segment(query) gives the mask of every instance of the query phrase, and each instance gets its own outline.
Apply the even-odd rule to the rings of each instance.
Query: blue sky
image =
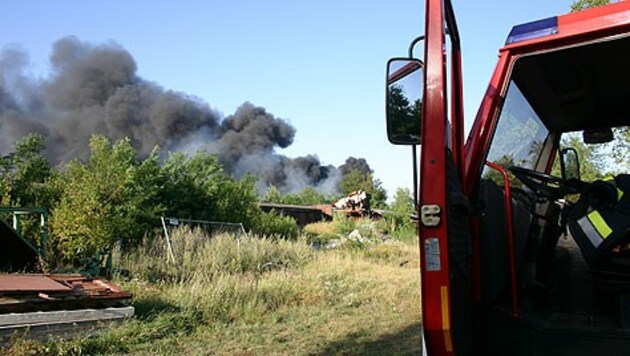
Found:
[[[306,0],[224,1],[160,1],[84,1],[80,0],[46,1],[4,1],[0,7],[0,47],[17,45],[29,53],[34,75],[46,77],[48,69],[48,58],[53,42],[68,35],[77,36],[80,40],[95,43],[113,41],[127,49],[135,58],[139,75],[166,88],[199,97],[224,115],[230,115],[242,102],[249,101],[290,122],[297,130],[294,145],[278,152],[292,157],[316,153],[323,163],[339,165],[349,156],[365,157],[392,196],[398,186],[411,188],[410,148],[390,145],[385,134],[384,103],[385,64],[389,57],[406,55],[409,42],[423,31],[423,0],[374,1]],[[517,0],[507,1],[489,0],[476,2],[453,0],[463,45],[465,121],[469,128],[497,60],[497,52],[513,25],[568,12],[572,1]]]

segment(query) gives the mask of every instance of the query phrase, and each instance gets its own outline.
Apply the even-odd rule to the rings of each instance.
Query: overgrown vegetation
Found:
[[[98,135],[92,138],[87,159],[52,168],[41,154],[44,147],[42,136],[30,135],[17,142],[15,155],[0,158],[0,204],[12,206],[38,206],[50,210],[50,270],[76,263],[81,259],[111,250],[116,244],[115,268],[127,273],[114,276],[114,280],[124,289],[134,293],[133,305],[138,316],[96,337],[82,337],[66,341],[53,339],[42,343],[17,335],[2,352],[11,355],[150,354],[201,353],[290,353],[319,354],[342,353],[406,353],[419,351],[420,337],[416,245],[401,243],[393,232],[409,227],[408,191],[397,194],[391,213],[386,214],[387,230],[371,220],[340,218],[331,223],[318,223],[306,228],[306,236],[299,230],[295,221],[276,212],[264,213],[259,209],[255,183],[251,176],[237,181],[225,174],[214,156],[202,152],[190,157],[180,153],[158,158],[157,150],[140,159],[128,140],[112,142]],[[250,236],[221,235],[210,237],[197,230],[176,229],[171,235],[173,261],[168,259],[159,224],[159,216],[243,223]],[[308,188],[299,194],[282,195],[272,189],[268,193],[285,203],[302,204],[329,203],[335,199]],[[311,244],[313,240],[342,239],[353,233],[360,235],[334,250],[315,250]],[[382,191],[379,199],[385,199],[384,191],[368,171],[357,180]],[[354,190],[370,188],[359,185]]]
[[[97,337],[83,337],[67,341],[52,340],[42,343],[16,336],[2,353],[12,355],[45,354],[57,355],[104,354],[340,354],[412,354],[420,351],[420,314],[417,246],[393,241],[350,253],[342,251],[315,251],[303,241],[260,239],[239,240],[229,235],[220,235],[211,238],[197,231],[178,229],[172,235],[176,263],[167,262],[164,244],[156,240],[131,253],[117,257],[117,266],[129,271],[129,277],[117,277],[116,282],[134,294],[133,305],[136,309],[136,318],[112,327]]]
[[[309,241],[318,246],[352,247],[356,246],[365,247],[365,243],[371,245],[385,240],[404,241],[412,241],[417,238],[416,226],[412,219],[414,209],[413,202],[408,189],[399,188],[396,193],[394,200],[390,205],[390,209],[385,211],[381,219],[375,220],[368,218],[362,218],[348,217],[343,214],[336,214],[332,222],[320,222],[309,224],[304,227],[303,232]]]
[[[341,195],[335,194],[326,194],[318,192],[312,187],[309,186],[305,188],[299,193],[292,193],[282,194],[274,185],[268,188],[265,194],[261,199],[264,202],[299,205],[303,205],[308,206],[308,205],[329,204],[339,199]]]
[[[132,248],[159,226],[159,215],[192,219],[242,223],[247,229],[257,233],[292,238],[297,237],[297,226],[293,220],[272,214],[263,214],[259,208],[254,178],[250,177],[236,180],[225,174],[214,156],[201,152],[191,157],[177,152],[161,160],[157,148],[147,157],[140,159],[127,138],[112,143],[102,136],[94,136],[90,143],[88,159],[84,161],[76,160],[52,169],[42,154],[44,147],[41,135],[31,134],[17,141],[14,154],[0,158],[0,204],[11,206],[42,207],[51,212],[50,257],[51,267],[72,264],[84,258],[110,250],[114,243],[119,241],[127,248]]]
[[[291,239],[296,239],[298,235],[299,231],[297,223],[294,218],[288,216],[284,216],[273,210],[270,212],[263,212],[257,215],[255,223],[256,228],[255,232],[260,235],[269,237]]]
[[[140,241],[152,236],[159,227],[159,215],[190,219],[242,223],[247,230],[262,235],[294,239],[298,236],[298,227],[294,220],[275,213],[263,213],[258,206],[258,197],[254,178],[249,176],[236,180],[225,174],[215,156],[200,152],[193,156],[175,153],[159,158],[157,146],[149,156],[140,159],[128,138],[112,142],[101,136],[92,136],[86,161],[76,160],[52,169],[42,153],[45,148],[43,137],[37,134],[30,134],[16,142],[14,154],[0,158],[0,205],[19,207],[41,207],[51,212],[49,254],[49,268],[71,265],[94,255],[107,253],[115,243],[119,242],[128,250],[136,247]],[[344,175],[339,185],[343,194],[360,189],[372,194],[373,207],[384,207],[386,194],[379,180],[373,178],[372,171],[363,159],[353,159],[343,165]],[[262,200],[266,201],[302,205],[329,204],[340,197],[320,193],[309,186],[300,193],[282,194],[272,186]],[[395,201],[392,213],[386,216],[387,223],[382,225],[383,233],[388,234],[397,230],[402,220]],[[31,222],[26,217],[23,231],[35,237],[37,225],[34,217]]]
[[[415,235],[416,229],[415,225],[411,223],[411,218],[414,213],[413,200],[408,189],[404,188],[399,188],[396,193],[393,201],[390,205],[390,209],[386,212],[383,218],[378,225],[380,231],[385,234],[392,235],[399,238],[409,238]]]
[[[372,206],[376,208],[381,208],[386,207],[387,193],[382,186],[382,182],[374,177],[372,172],[364,173],[357,169],[352,169],[347,173],[345,174],[339,185],[341,192],[345,195],[349,194],[355,191],[362,190],[371,195]]]

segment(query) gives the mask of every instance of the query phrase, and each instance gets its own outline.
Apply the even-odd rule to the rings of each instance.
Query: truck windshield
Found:
[[[506,168],[512,165],[530,169],[535,167],[549,132],[516,84],[511,80],[505,100],[487,157],[487,161],[498,163]],[[493,176],[486,166],[483,176],[487,178]]]

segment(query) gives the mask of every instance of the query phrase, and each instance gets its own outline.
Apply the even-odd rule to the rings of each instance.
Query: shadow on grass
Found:
[[[333,354],[338,355],[417,355],[421,353],[421,323],[415,323],[395,333],[382,335],[376,340],[365,341],[365,336],[360,333],[355,333],[349,334],[346,338],[331,343],[315,355],[329,355]]]
[[[148,320],[153,318],[157,315],[164,312],[169,312],[174,313],[178,312],[182,309],[171,302],[165,300],[158,297],[152,297],[148,298],[144,298],[140,300],[135,300],[132,304],[135,309],[135,316],[139,319],[144,320]]]

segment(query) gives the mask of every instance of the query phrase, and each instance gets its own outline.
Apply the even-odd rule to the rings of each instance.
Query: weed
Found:
[[[293,241],[258,239],[240,242],[228,235],[209,237],[194,231],[183,230],[172,236],[177,265],[167,262],[164,247],[157,241],[118,259],[118,265],[129,270],[129,277],[116,276],[116,281],[125,289],[134,293],[133,304],[137,312],[136,318],[114,326],[96,337],[85,336],[70,340],[32,341],[22,336],[15,337],[0,353],[10,355],[186,354],[306,354],[349,353],[363,349],[375,354],[388,354],[395,345],[398,354],[410,353],[419,350],[420,331],[419,284],[417,269],[417,246],[402,243],[382,244],[359,252],[337,251],[313,251],[303,240]],[[413,259],[401,266],[401,260]]]

